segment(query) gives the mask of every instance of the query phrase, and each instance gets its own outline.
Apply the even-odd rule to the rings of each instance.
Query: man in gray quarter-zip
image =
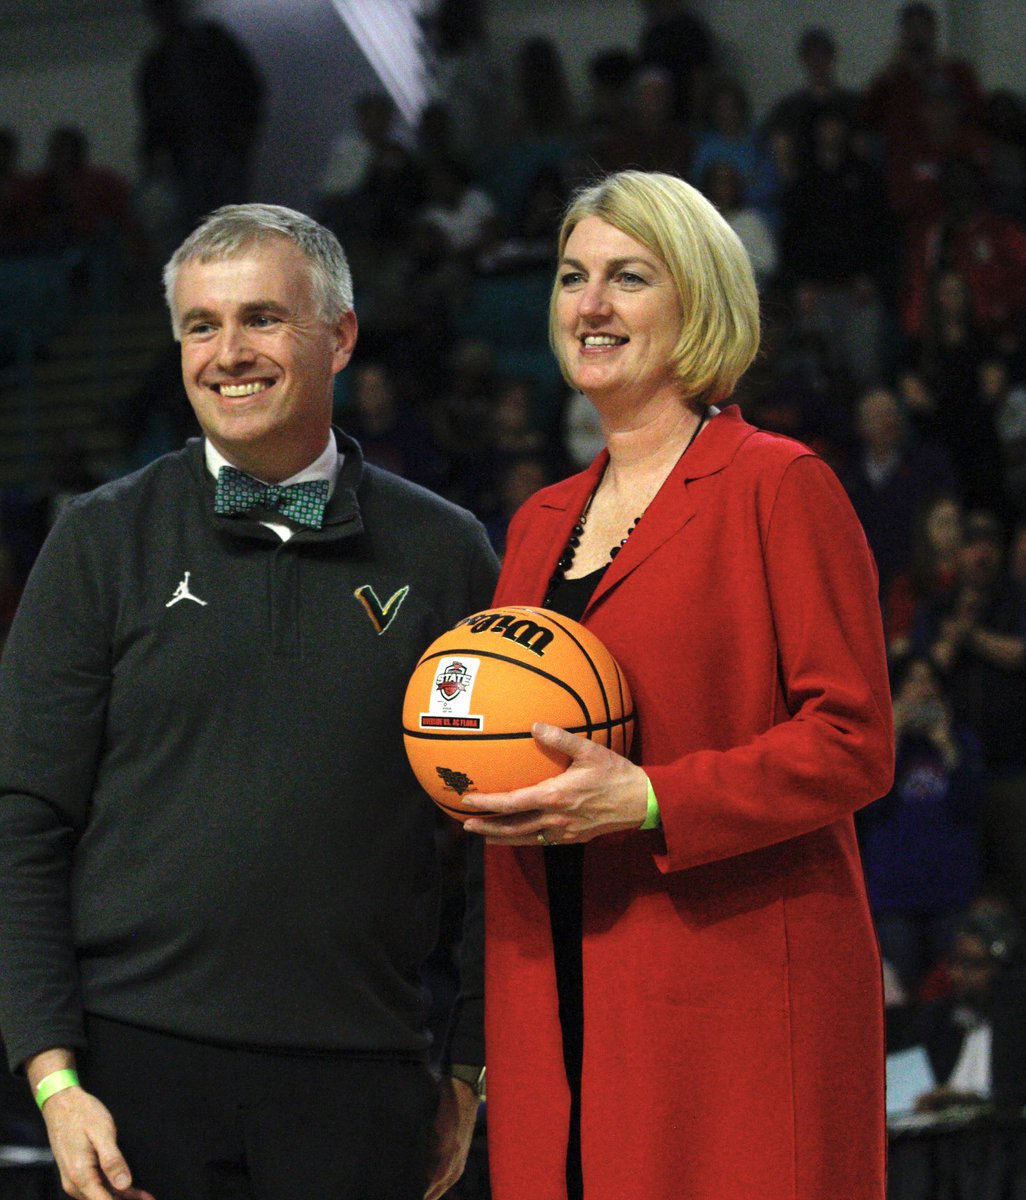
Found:
[[[333,378],[349,361],[358,335],[348,268],[335,236],[305,216],[270,205],[220,208],[176,250],[164,274],[186,389],[205,437],[73,502],[52,531],[27,586],[0,667],[0,1020],[12,1067],[24,1070],[43,1113],[66,1191],[82,1200],[259,1196],[282,1200],[440,1197],[462,1170],[476,1111],[483,1054],[479,862],[469,862],[460,995],[453,1013],[440,1083],[430,1073],[421,967],[436,942],[439,889],[434,808],[415,784],[401,746],[401,705],[406,682],[423,648],[446,627],[490,602],[497,566],[480,525],[467,512],[362,461],[358,444],[331,425]]]

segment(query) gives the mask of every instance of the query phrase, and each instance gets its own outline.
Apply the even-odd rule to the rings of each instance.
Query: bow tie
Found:
[[[325,479],[307,481],[284,486],[264,483],[231,466],[222,466],[218,474],[215,493],[215,513],[224,516],[233,516],[256,510],[270,510],[278,512],[299,524],[319,530],[322,526],[330,483]]]

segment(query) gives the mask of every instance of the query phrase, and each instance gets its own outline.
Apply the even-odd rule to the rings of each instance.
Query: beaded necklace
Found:
[[[566,546],[549,581],[542,607],[550,608],[555,588],[563,580],[574,561],[594,498],[601,483],[601,479],[589,496],[579,517],[572,529]],[[619,554],[642,519],[645,510],[634,519],[623,538],[609,550],[609,562]],[[677,461],[683,458],[706,422],[708,415],[708,407],[704,407],[700,420],[690,436]]]

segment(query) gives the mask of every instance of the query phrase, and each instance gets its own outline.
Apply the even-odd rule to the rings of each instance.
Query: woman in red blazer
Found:
[[[889,789],[893,766],[892,726],[874,565],[852,508],[831,470],[805,446],[748,426],[736,407],[717,409],[751,361],[758,343],[758,300],[745,253],[725,222],[699,193],[674,177],[625,171],[578,195],[563,223],[551,313],[552,342],[568,379],[596,404],[608,445],[588,470],[533,496],[512,522],[496,604],[548,605],[581,620],[608,645],[628,676],[637,708],[637,732],[630,760],[549,726],[535,726],[536,740],[570,760],[565,773],[535,787],[476,801],[499,816],[471,818],[466,829],[487,837],[489,1148],[496,1200],[883,1200],[885,1146],[881,980],[851,814]]]

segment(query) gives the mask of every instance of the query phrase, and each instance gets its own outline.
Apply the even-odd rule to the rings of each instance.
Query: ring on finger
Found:
[[[545,831],[543,830],[537,833],[536,837],[539,844],[546,847],[552,845],[552,844],[547,838]]]

